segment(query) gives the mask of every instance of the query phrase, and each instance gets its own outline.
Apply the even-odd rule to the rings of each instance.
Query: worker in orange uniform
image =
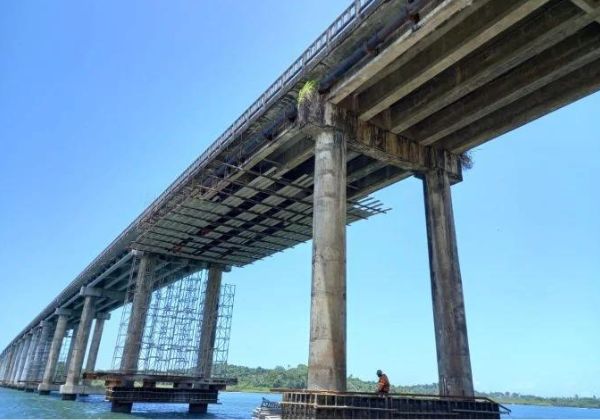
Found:
[[[384,395],[389,393],[390,389],[390,383],[386,374],[384,374],[381,370],[377,370],[377,372],[376,373],[379,379],[377,385],[377,393],[381,395]]]

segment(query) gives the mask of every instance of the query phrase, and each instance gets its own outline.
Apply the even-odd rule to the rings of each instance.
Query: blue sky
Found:
[[[0,236],[0,349],[4,346],[181,172],[291,63],[346,5],[347,1],[165,1],[42,2],[7,0],[0,3]],[[600,200],[598,196],[600,94],[592,95],[474,150],[475,167],[466,173],[464,182],[452,188],[475,384],[477,389],[555,395],[600,395]],[[373,379],[376,368],[384,369],[395,384],[433,383],[437,378],[421,181],[409,179],[375,194],[394,210],[389,213],[348,228],[348,371],[360,377]],[[243,269],[235,269],[224,278],[237,286],[229,362],[267,367],[307,363],[310,292],[310,244],[305,244]],[[109,368],[120,315],[116,312],[107,324],[97,367]]]

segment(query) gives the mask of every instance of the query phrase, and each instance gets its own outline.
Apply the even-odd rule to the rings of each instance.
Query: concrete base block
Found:
[[[60,387],[60,385],[52,384],[48,384],[40,383],[37,388],[37,389],[40,393],[42,392],[46,393],[42,395],[47,395],[49,392],[54,391],[59,391]]]
[[[77,394],[71,394],[61,393],[61,399],[63,400],[67,400],[72,401],[76,400],[77,396]]]
[[[202,403],[190,403],[189,406],[189,413],[194,414],[203,414],[207,413],[207,410],[208,404]]]
[[[98,394],[104,394],[104,390],[103,388],[99,390],[95,387],[91,387],[86,385],[65,385],[60,386],[60,394],[77,394],[81,395]]]
[[[133,403],[127,403],[116,401],[112,401],[111,408],[111,412],[124,413],[131,413]]]

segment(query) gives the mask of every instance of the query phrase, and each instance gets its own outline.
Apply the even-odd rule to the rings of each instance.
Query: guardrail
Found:
[[[318,56],[347,31],[351,24],[361,20],[366,12],[371,10],[384,0],[354,0],[322,34],[267,88],[265,92],[210,145],[207,150],[203,153],[162,193],[89,264],[28,326],[12,340],[9,346],[17,339],[52,313],[55,308],[75,291],[85,284],[85,279],[94,268],[103,262],[107,262],[116,257],[110,253],[115,252],[114,247],[136,228],[138,224],[157,209],[169,195],[176,191],[206,162],[215,156],[227,144],[231,141],[258,115],[264,111],[273,101],[279,97],[296,82],[298,76],[303,74],[314,63]]]

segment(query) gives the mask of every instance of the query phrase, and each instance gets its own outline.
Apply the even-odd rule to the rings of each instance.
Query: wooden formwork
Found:
[[[450,418],[483,419],[500,419],[501,407],[498,403],[486,398],[445,397],[422,395],[394,394],[383,395],[364,393],[313,391],[303,390],[283,390],[282,405],[282,418],[287,419],[307,418],[312,419],[340,419],[344,418],[353,419],[361,418],[374,419],[402,419],[407,418],[430,419]]]

